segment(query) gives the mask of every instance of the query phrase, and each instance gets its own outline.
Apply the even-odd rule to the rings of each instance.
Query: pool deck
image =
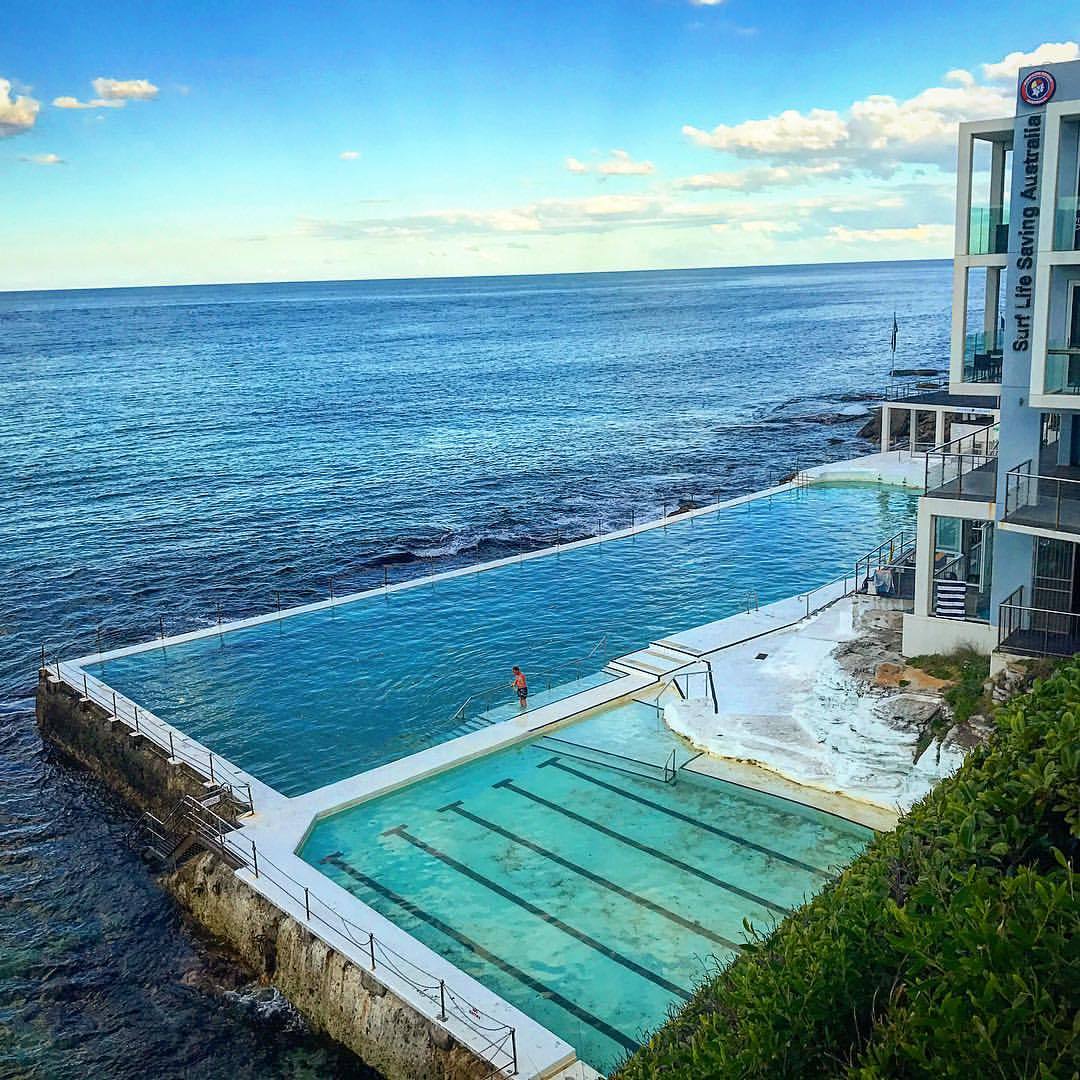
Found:
[[[250,786],[253,810],[230,837],[239,849],[250,845],[263,863],[263,873],[245,865],[235,872],[239,878],[359,966],[370,969],[365,942],[347,931],[312,924],[304,899],[309,895],[391,946],[402,957],[516,1033],[519,1074],[525,1077],[596,1077],[596,1072],[576,1061],[573,1048],[302,860],[296,852],[318,819],[525,740],[542,731],[572,722],[603,706],[662,687],[680,667],[701,666],[704,655],[719,673],[720,657],[741,655],[764,637],[774,638],[812,621],[813,613],[841,601],[850,584],[845,578],[779,602],[674,634],[634,653],[607,661],[614,679],[371,770],[290,799],[85,672],[86,666],[140,652],[168,647],[363,599],[618,539],[667,526],[664,519],[572,543],[248,619],[51,665],[48,673],[107,710],[136,735],[168,750],[172,764],[184,763],[205,775],[208,757],[215,781]],[[892,828],[896,814],[837,793],[798,785],[778,772],[715,756],[696,760],[691,771],[791,800],[880,829]],[[806,470],[796,481],[678,515],[680,521],[816,483],[856,482],[922,487],[923,456],[892,452]],[[480,1055],[485,1049],[476,1031],[450,1017],[440,1018],[431,998],[391,972],[380,970],[373,973],[387,988]],[[267,863],[283,876],[276,882]]]

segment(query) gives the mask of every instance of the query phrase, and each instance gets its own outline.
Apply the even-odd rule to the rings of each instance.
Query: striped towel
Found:
[[[936,583],[936,602],[935,615],[942,618],[965,619],[966,582],[943,580]]]

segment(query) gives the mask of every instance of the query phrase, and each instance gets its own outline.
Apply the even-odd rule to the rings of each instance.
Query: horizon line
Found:
[[[687,273],[701,271],[782,269],[796,269],[824,266],[878,265],[899,263],[952,262],[952,257],[833,260],[804,263],[773,263],[708,266],[633,268],[613,270],[555,271],[490,274],[443,274],[379,277],[281,279],[160,283],[133,285],[108,285],[47,288],[35,287],[0,289],[0,297],[34,293],[70,293],[193,288],[248,287],[279,285],[377,283],[390,282],[483,280],[552,277],[572,277],[627,274]]]

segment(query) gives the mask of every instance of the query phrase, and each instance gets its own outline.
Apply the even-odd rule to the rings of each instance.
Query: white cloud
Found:
[[[122,100],[115,100],[93,99],[85,102],[71,96],[60,96],[54,99],[52,103],[54,107],[66,109],[122,108],[126,103]]]
[[[842,225],[832,226],[827,234],[831,240],[846,244],[861,243],[873,244],[890,243],[948,245],[953,239],[953,226],[941,224],[919,224],[914,226],[852,229]]]
[[[650,161],[635,161],[626,149],[612,149],[610,158],[594,166],[585,163],[574,157],[567,157],[564,163],[567,170],[576,174],[584,174],[594,171],[604,176],[635,175],[647,175],[655,172],[655,165]]]
[[[1021,66],[1080,58],[1080,47],[1074,42],[1044,44],[1028,53],[1013,52],[1000,61],[981,65],[982,82],[970,71],[958,68],[947,71],[942,85],[929,87],[909,98],[899,99],[887,94],[872,94],[851,103],[845,110],[812,108],[804,112],[788,110],[774,116],[729,125],[720,124],[709,131],[687,123],[682,132],[698,145],[745,158],[780,162],[832,163],[840,167],[888,174],[903,164],[929,164],[949,168],[954,163],[957,125],[961,121],[1011,115],[1013,108],[1012,87],[1007,85]]]
[[[787,110],[775,117],[761,120],[749,120],[733,126],[719,125],[710,132],[685,124],[682,132],[700,146],[733,153],[739,156],[758,156],[775,157],[832,150],[846,141],[847,131],[845,123],[836,111],[815,109],[804,115],[794,110]]]
[[[97,98],[105,100],[151,100],[157,97],[160,88],[145,79],[138,79],[118,80],[110,78],[98,77],[91,81]]]
[[[129,100],[141,100],[146,101],[156,99],[160,88],[145,79],[121,80],[99,77],[91,81],[97,97],[85,102],[68,95],[56,97],[53,101],[53,107],[71,109],[123,108]]]
[[[725,0],[689,0],[692,6],[706,7],[719,6],[725,2]]]
[[[344,161],[350,161],[357,160],[360,156],[360,152],[355,150],[346,150],[339,153],[339,158]]]
[[[12,84],[8,79],[0,78],[0,138],[18,135],[31,129],[35,124],[40,107],[40,103],[30,96],[23,94],[12,95]]]
[[[1021,68],[1044,64],[1070,61],[1080,59],[1080,45],[1072,41],[1060,43],[1044,43],[1028,53],[1019,51],[1011,52],[997,63],[986,63],[982,65],[984,77],[989,80],[1000,81],[1015,81]]]
[[[488,210],[450,209],[400,217],[351,220],[310,220],[302,222],[300,231],[309,236],[330,240],[385,239],[447,239],[452,237],[503,234],[556,235],[597,233],[629,228],[686,229],[753,221],[750,231],[788,232],[813,215],[821,206],[811,201],[786,200],[779,205],[753,205],[745,201],[707,202],[677,198],[667,191],[636,194],[604,194],[572,199],[543,199],[518,206]]]
[[[827,162],[816,165],[790,165],[759,167],[736,171],[697,174],[674,181],[676,188],[687,190],[704,190],[715,189],[748,192],[776,186],[793,186],[817,179],[840,176],[844,171],[839,162]]]
[[[760,219],[750,219],[743,221],[732,221],[714,224],[710,228],[715,234],[724,235],[741,234],[746,236],[761,237],[769,237],[780,234],[799,232],[799,223],[791,221],[779,221]]]
[[[650,161],[635,162],[627,151],[622,149],[613,149],[611,159],[598,165],[598,172],[604,175],[646,175],[655,172],[655,165]]]
[[[965,69],[952,69],[945,73],[944,77],[946,81],[953,82],[966,86],[972,86],[975,82],[975,77],[971,72]]]
[[[42,153],[33,155],[23,156],[21,160],[35,165],[44,166],[49,166],[62,164],[66,161],[55,153]]]

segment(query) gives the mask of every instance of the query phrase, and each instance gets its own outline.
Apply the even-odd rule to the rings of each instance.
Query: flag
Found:
[[[891,331],[890,345],[892,353],[895,354],[897,346],[897,340],[899,327],[897,322],[895,310]]]

